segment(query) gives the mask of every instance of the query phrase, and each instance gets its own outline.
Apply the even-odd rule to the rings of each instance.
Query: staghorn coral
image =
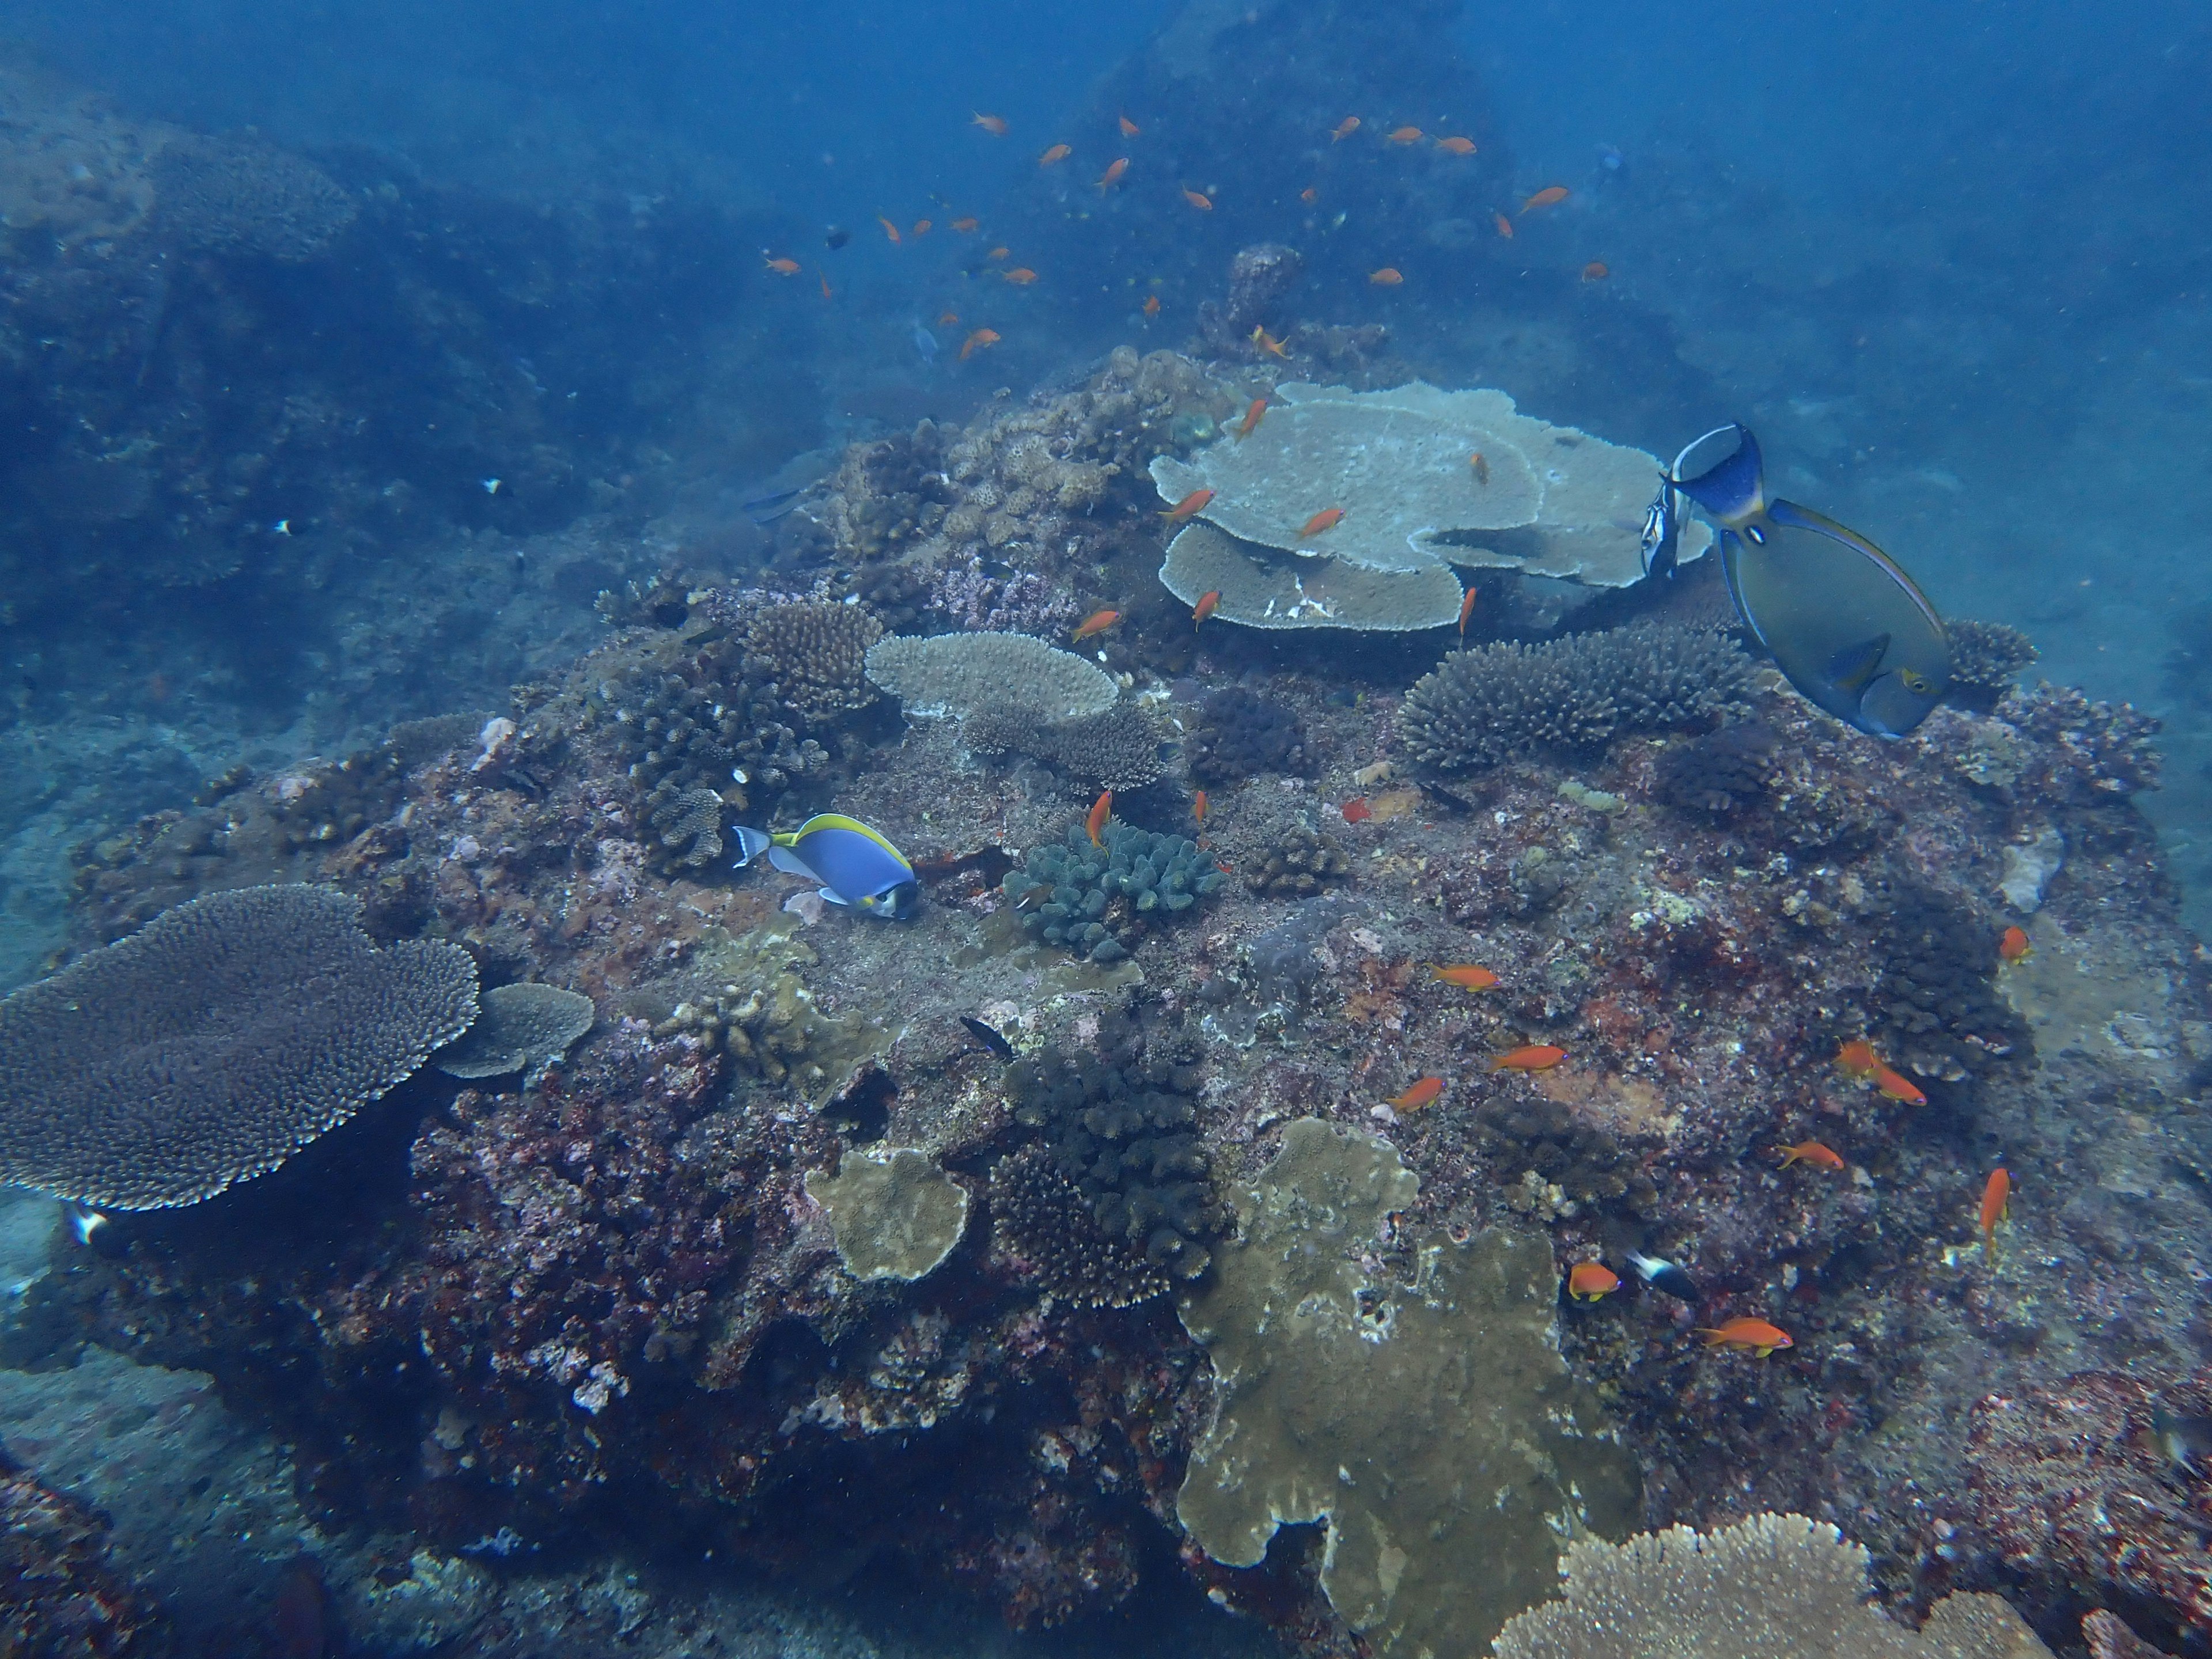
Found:
[[[2039,652],[2025,633],[2008,625],[1951,617],[1944,623],[1951,653],[1951,676],[1947,695],[1949,701],[1986,713],[2011,689],[2017,675],[2039,659]]]
[[[1560,1565],[1565,1596],[1523,1612],[1506,1625],[1494,1645],[1497,1659],[2049,1659],[2049,1652],[2001,1597],[1985,1593],[1955,1593],[1938,1601],[1917,1632],[1893,1622],[1869,1603],[1868,1553],[1829,1525],[1796,1515],[1759,1514],[1705,1535],[1680,1526],[1631,1538],[1620,1547],[1583,1537],[1568,1545]]]
[[[1182,1322],[1209,1351],[1217,1376],[1217,1412],[1193,1453],[1176,1512],[1198,1548],[1229,1566],[1257,1565],[1279,1526],[1326,1519],[1329,1530],[1320,1582],[1336,1611],[1376,1654],[1480,1653],[1505,1620],[1541,1597],[1553,1582],[1561,1537],[1623,1528],[1632,1509],[1632,1467],[1624,1453],[1595,1439],[1594,1419],[1553,1344],[1557,1275],[1550,1249],[1533,1237],[1492,1229],[1460,1243],[1425,1236],[1411,1241],[1410,1278],[1384,1271],[1373,1252],[1387,1217],[1413,1204],[1419,1184],[1387,1142],[1307,1117],[1287,1127],[1279,1153],[1250,1185],[1234,1189],[1239,1239],[1221,1248],[1212,1279],[1183,1297]]]
[[[1747,698],[1753,684],[1751,661],[1729,640],[1707,630],[1662,623],[1573,635],[1531,646],[1504,641],[1456,652],[1407,691],[1400,724],[1407,750],[1417,765],[1448,773],[1492,765],[1535,750],[1587,749],[1601,744],[1620,730],[1658,730],[1708,723]]]
[[[434,1049],[460,1034],[477,1015],[475,963],[457,945],[405,939],[380,951],[360,927],[360,902],[328,887],[283,884],[214,894],[167,910],[137,934],[96,951],[0,1003],[0,1178],[99,1206],[137,1211],[193,1204],[277,1166],[412,1073]]]
[[[1225,687],[1209,693],[1201,703],[1186,738],[1192,776],[1201,783],[1218,787],[1263,773],[1302,774],[1309,753],[1306,732],[1297,714],[1284,703],[1238,687]]]
[[[1101,1052],[1094,1055],[1051,1051],[1010,1068],[1008,1087],[1017,1123],[1041,1131],[1055,1169],[1076,1194],[1097,1233],[1158,1274],[1187,1280],[1203,1272],[1210,1258],[1206,1243],[1220,1231],[1220,1216],[1206,1157],[1195,1131],[1196,1067],[1144,1049],[1133,1030],[1102,1033]],[[1109,1284],[1130,1284],[1118,1254],[1103,1263]],[[1042,1183],[1031,1182],[1025,1190],[1033,1206],[1043,1204],[1052,1194]]]
[[[76,1499],[45,1486],[0,1450],[0,1653],[30,1659],[149,1659],[171,1650],[157,1610],[108,1562],[107,1521]]]
[[[1140,788],[1162,776],[1163,731],[1139,703],[1124,699],[1100,713],[1039,724],[1021,707],[990,704],[974,709],[962,723],[962,735],[970,749],[981,752],[1015,751],[1051,762],[1085,785],[1121,792]]]
[[[1021,634],[980,633],[926,637],[887,636],[869,648],[865,663],[869,679],[899,698],[910,718],[964,717],[979,709],[1016,710],[1039,722],[1060,722],[1103,713],[1118,701],[1121,690],[1108,673],[1079,657]]]
[[[533,981],[494,987],[481,994],[479,1018],[462,1036],[440,1051],[433,1059],[438,1069],[452,1076],[471,1080],[526,1070],[534,1073],[559,1061],[572,1045],[591,1030],[595,1018],[592,1000],[578,993]]]
[[[997,1231],[1004,1248],[1027,1264],[1047,1290],[1057,1297],[1083,1308],[1126,1308],[1166,1293],[1172,1283],[1163,1271],[1148,1262],[1141,1249],[1104,1232],[1077,1185],[1062,1173],[1054,1153],[1043,1144],[1033,1143],[999,1160],[992,1168],[990,1196]]]
[[[182,135],[170,139],[154,159],[149,171],[155,191],[154,222],[183,242],[218,252],[258,255],[295,264],[314,258],[354,221],[357,211],[349,195],[318,167],[261,140]]]
[[[835,1176],[818,1170],[805,1177],[805,1190],[829,1215],[840,1260],[857,1279],[912,1281],[927,1275],[949,1256],[964,1235],[969,1207],[969,1194],[923,1152],[907,1147],[877,1147],[848,1152]]]
[[[781,703],[810,722],[867,708],[878,695],[865,676],[865,655],[884,632],[881,622],[855,605],[793,604],[767,606],[754,617],[746,637],[746,651],[763,665]]]
[[[1187,838],[1147,831],[1110,818],[1094,845],[1081,823],[1070,827],[1063,843],[1029,849],[1024,866],[1007,872],[1001,888],[1034,934],[1097,962],[1121,961],[1152,923],[1185,913],[1217,891],[1225,878],[1214,860]]]

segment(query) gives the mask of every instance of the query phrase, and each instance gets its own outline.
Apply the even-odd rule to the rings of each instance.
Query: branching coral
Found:
[[[1996,957],[1987,944],[1991,929],[1954,901],[1931,890],[1905,884],[1887,896],[1881,976],[1874,989],[1869,1036],[1885,1060],[1917,1077],[1952,1082],[2023,1067],[2033,1056],[2033,1040],[2027,1024],[1999,994],[1995,985]]]
[[[1164,1272],[1147,1261],[1141,1249],[1105,1232],[1080,1190],[1061,1170],[1053,1152],[1042,1144],[1033,1143],[999,1160],[991,1173],[991,1205],[1003,1247],[1030,1266],[1046,1289],[1060,1298],[1082,1307],[1127,1307],[1164,1294],[1172,1286]]]
[[[1210,692],[1203,701],[1192,724],[1188,740],[1191,775],[1200,782],[1218,787],[1262,773],[1298,774],[1305,769],[1308,740],[1302,722],[1293,709],[1277,701],[1232,685]]]
[[[747,650],[769,679],[769,690],[783,705],[809,720],[823,720],[868,707],[878,695],[865,676],[866,653],[883,634],[882,623],[856,605],[793,604],[765,607],[753,619],[747,635]]]
[[[1951,651],[1950,700],[1985,712],[2009,690],[2017,675],[2039,659],[2039,652],[2026,634],[2008,625],[1951,617],[1945,624]]]
[[[1163,732],[1140,705],[1124,698],[1100,713],[1040,724],[1020,708],[1008,705],[988,706],[974,710],[962,724],[962,735],[971,749],[981,752],[1017,751],[1054,763],[1076,779],[1092,787],[1122,792],[1143,787],[1162,776]]]
[[[1416,763],[1443,773],[1492,765],[1513,757],[1547,749],[1571,750],[1596,746],[1620,730],[1661,730],[1708,723],[1749,697],[1752,664],[1733,642],[1706,630],[1662,623],[1571,636],[1540,644],[1496,643],[1455,653],[1407,693],[1401,726],[1407,752]]]

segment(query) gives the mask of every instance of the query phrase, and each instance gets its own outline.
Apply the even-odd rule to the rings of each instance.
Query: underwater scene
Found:
[[[932,4],[0,1],[0,1659],[2212,1659],[2212,13],[2166,0],[1750,8],[1715,0],[957,0]]]

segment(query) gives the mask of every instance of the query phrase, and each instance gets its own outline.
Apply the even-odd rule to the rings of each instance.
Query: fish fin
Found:
[[[1777,525],[1807,530],[1854,549],[1880,567],[1906,594],[1938,635],[1948,639],[1939,613],[1911,575],[1889,555],[1862,534],[1824,515],[1791,501],[1778,500],[1768,504],[1768,514]]]
[[[744,867],[773,846],[772,838],[765,832],[745,826],[737,826],[732,832],[738,842],[739,854],[736,861],[738,867]]]
[[[817,889],[819,896],[827,902],[843,908],[848,907],[848,902],[826,885]]]
[[[772,866],[783,872],[800,876],[817,882],[822,878],[804,860],[788,848],[780,844],[769,848],[768,858]]]
[[[1754,519],[1765,511],[1762,454],[1753,434],[1740,423],[1732,423],[1704,434],[1682,449],[1668,475],[1668,483],[1731,528]],[[1701,461],[1717,440],[1732,435],[1737,440],[1735,450],[1690,478],[1680,477],[1681,467],[1694,458]]]
[[[1861,695],[1879,672],[1881,662],[1890,647],[1893,637],[1886,632],[1842,648],[1831,658],[1824,671],[1826,678],[1839,689],[1856,696]]]
[[[793,840],[813,830],[832,828],[840,828],[860,835],[897,860],[902,865],[911,867],[904,854],[884,836],[872,826],[845,815],[836,813],[821,813],[810,817],[800,828]]]

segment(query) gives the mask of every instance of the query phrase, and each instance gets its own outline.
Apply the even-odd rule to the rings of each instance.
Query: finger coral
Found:
[[[1455,653],[1408,690],[1401,726],[1407,752],[1416,763],[1438,772],[1468,771],[1542,750],[1571,750],[1596,747],[1621,730],[1660,730],[1708,724],[1749,697],[1753,665],[1739,648],[1720,635],[1694,628],[1661,623],[1571,636],[1535,644],[1494,643]]]
[[[97,1206],[135,1211],[194,1204],[279,1165],[412,1073],[434,1049],[459,1035],[477,1015],[475,963],[457,945],[407,939],[380,950],[360,927],[360,903],[332,889],[296,884],[216,893],[167,910],[138,933],[97,951],[0,1002],[0,1178]]]

